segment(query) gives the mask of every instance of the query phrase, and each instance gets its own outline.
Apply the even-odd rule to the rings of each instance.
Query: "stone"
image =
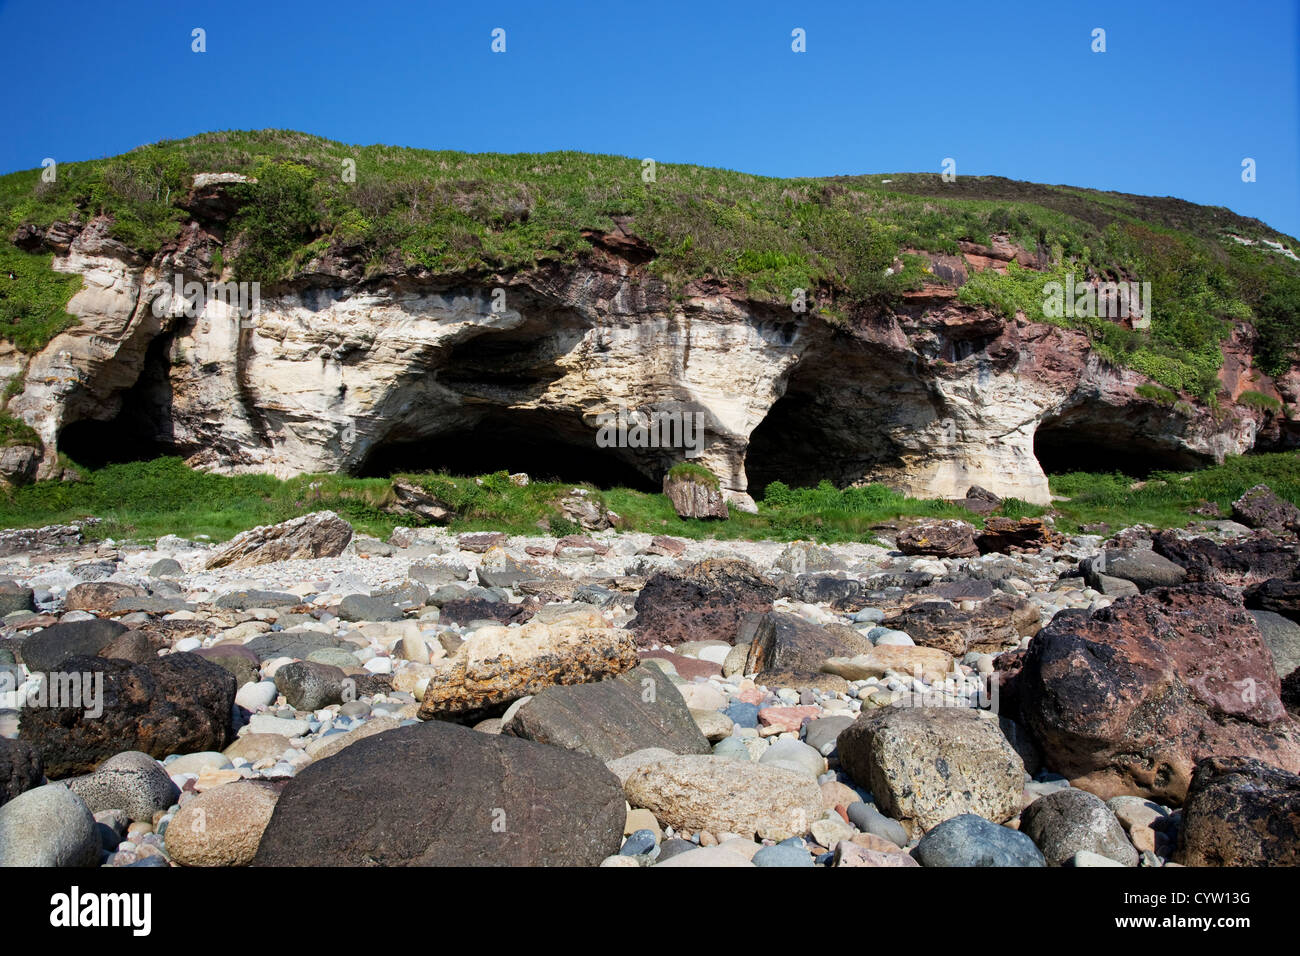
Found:
[[[1231,757],[1212,757],[1197,763],[1183,811],[1175,860],[1185,866],[1300,866],[1300,775],[1283,771],[1254,759]]]
[[[1246,527],[1264,529],[1279,534],[1291,533],[1300,535],[1300,507],[1279,497],[1264,483],[1251,488],[1232,504],[1232,517]]]
[[[339,604],[338,614],[343,620],[352,622],[375,621],[401,621],[405,614],[387,598],[357,594],[345,596]]]
[[[1275,672],[1279,678],[1285,677],[1300,667],[1300,624],[1274,612],[1260,609],[1249,612],[1255,620],[1265,644],[1268,648],[1273,659]]]
[[[873,647],[868,652],[850,657],[832,657],[822,662],[822,669],[852,681],[865,680],[872,677],[881,678],[891,671],[913,676],[918,676],[928,681],[941,680],[953,671],[954,659],[950,653],[940,648],[881,644]]]
[[[820,715],[823,709],[815,705],[805,706],[773,706],[760,709],[758,716],[760,725],[778,732],[798,733],[805,720],[810,720]]]
[[[153,644],[146,635],[136,630],[127,630],[116,637],[110,643],[100,650],[98,656],[110,659],[126,660],[135,663],[145,663],[159,656]]]
[[[664,759],[633,770],[623,785],[630,805],[651,810],[661,823],[687,833],[705,830],[780,840],[805,834],[812,821],[821,817],[820,791],[814,778],[799,772],[711,756],[686,755]]]
[[[1136,597],[1121,599],[1095,613],[1060,613],[1032,640],[1014,684],[1023,721],[1041,747],[1045,764],[1068,777],[1073,784],[1106,799],[1120,795],[1143,796],[1172,806],[1183,803],[1196,761],[1219,753],[1252,756],[1291,772],[1300,772],[1300,727],[1286,714],[1273,661],[1255,623],[1232,594],[1213,584],[1194,584],[1175,589],[1155,589]]]
[[[993,823],[978,815],[966,813],[948,819],[927,832],[921,839],[914,852],[915,857],[924,867],[1043,867],[1047,865],[1043,854],[1024,833]]]
[[[167,829],[165,839],[167,852],[173,860],[184,866],[218,867],[247,865],[254,859],[262,836],[272,817],[277,800],[273,787],[250,782],[234,782],[199,794],[186,802],[176,814]]]
[[[674,475],[670,472],[663,480],[663,493],[669,498],[679,518],[688,519],[728,519],[729,514],[725,499],[716,478],[711,482],[691,473]]]
[[[413,516],[427,523],[444,524],[456,515],[455,509],[412,481],[401,478],[394,478],[391,484],[393,495],[393,501],[387,505],[387,510],[393,513]]]
[[[81,798],[61,784],[54,783],[30,789],[0,806],[0,867],[87,867],[97,865],[101,854],[101,841],[94,817]]]
[[[771,610],[777,588],[746,561],[732,559],[712,558],[697,563],[682,571],[665,571],[654,574],[637,595],[635,603],[636,618],[631,625],[639,647],[668,646],[696,640],[721,640],[730,643],[735,641],[742,618],[749,613],[764,614]]]
[[[503,733],[586,753],[607,761],[654,746],[676,753],[710,754],[710,743],[698,727],[681,695],[666,676],[652,667],[639,666],[608,679],[593,683],[546,687],[535,693],[503,726]]]
[[[1293,621],[1300,622],[1300,576],[1295,580],[1286,580],[1279,578],[1270,578],[1254,585],[1247,589],[1244,595],[1246,607],[1274,612],[1284,616]]]
[[[64,781],[66,785],[83,800],[92,813],[109,810],[122,810],[131,820],[149,822],[155,814],[166,809],[178,801],[180,792],[165,769],[150,755],[136,751],[126,751],[117,754],[102,763],[93,773]]]
[[[347,689],[345,674],[339,667],[307,661],[295,661],[275,670],[274,683],[277,690],[296,711],[315,711],[332,704],[343,703]]]
[[[1043,853],[1048,865],[1059,866],[1082,851],[1092,852],[1126,866],[1137,866],[1139,854],[1127,838],[1121,825],[1102,799],[1087,791],[1071,788],[1046,795],[1034,801],[1021,814],[1020,831],[1031,839]]]
[[[1001,731],[998,721],[970,708],[944,708],[888,707],[865,714],[838,737],[839,761],[855,782],[871,791],[882,811],[924,832],[950,818],[969,811],[999,824],[1019,812],[1025,771],[1022,760]]]
[[[774,561],[773,566],[779,570],[795,574],[802,574],[816,572],[844,570],[846,566],[843,560],[837,557],[831,548],[808,541],[796,541],[789,544]]]
[[[722,675],[728,677],[738,674],[744,675],[746,665],[751,647],[749,643],[738,643],[731,648],[722,664]]]
[[[457,537],[457,545],[460,550],[475,553],[485,553],[492,548],[505,545],[508,537],[502,532],[483,532],[479,533],[462,534]]]
[[[1019,551],[1037,551],[1044,547],[1060,547],[1064,542],[1064,537],[1053,531],[1043,518],[1025,517],[1017,519],[998,516],[986,518],[984,530],[975,537],[975,544],[981,554],[1014,552]]]
[[[376,716],[364,722],[360,727],[344,733],[338,733],[310,740],[306,745],[306,753],[314,760],[323,760],[336,754],[345,748],[370,737],[401,726],[401,721],[395,716]]]
[[[931,555],[941,557],[973,557],[979,554],[974,538],[974,529],[969,523],[950,519],[924,521],[898,532],[896,543],[899,550],[906,555]]]
[[[229,759],[242,758],[252,764],[268,759],[277,759],[287,752],[291,746],[290,739],[284,735],[267,733],[248,733],[237,738],[223,753]]]
[[[781,612],[771,612],[763,617],[754,632],[749,656],[744,669],[745,674],[757,674],[756,682],[772,686],[788,682],[775,680],[773,675],[808,675],[812,677],[821,673],[823,663],[828,659],[869,653],[874,649],[869,640],[850,628],[835,631],[814,624],[792,614]]]
[[[885,816],[871,803],[858,801],[845,807],[850,821],[862,831],[879,837],[888,841],[898,847],[904,847],[910,842],[907,830],[897,821]]]
[[[1104,551],[1092,558],[1085,559],[1080,565],[1089,586],[1100,589],[1100,576],[1105,576],[1129,581],[1144,592],[1153,588],[1177,586],[1186,582],[1187,572],[1181,566],[1151,550],[1138,548],[1125,548]]]
[[[692,868],[749,867],[756,865],[744,856],[730,850],[725,850],[720,847],[698,847],[685,852],[677,853],[663,860],[662,852],[660,862],[655,863],[655,867]]]
[[[691,709],[690,713],[700,731],[710,743],[715,743],[730,737],[735,724],[724,714],[715,710],[703,710]]]
[[[2,579],[0,583],[0,617],[16,612],[37,610],[34,598],[34,592],[32,588],[22,586],[10,579]]]
[[[892,853],[882,852],[864,847],[847,840],[841,840],[834,849],[833,865],[837,867],[915,867],[920,865],[910,855],[903,853]]]
[[[270,526],[260,526],[241,533],[216,552],[206,563],[205,568],[244,568],[288,560],[333,557],[340,555],[351,541],[353,534],[352,526],[332,511],[319,511]]]
[[[494,627],[481,628],[468,638],[452,658],[436,661],[419,709],[420,719],[461,717],[503,704],[552,686],[594,682],[620,673],[637,665],[637,657],[630,633],[621,629],[570,627],[529,622],[517,629]]]
[[[782,844],[768,845],[758,850],[752,858],[753,866],[760,867],[782,868],[789,867],[811,867],[815,865],[813,858],[807,850],[800,847]]]
[[[672,752],[661,747],[651,747],[631,753],[625,756],[606,761],[607,768],[618,777],[621,784],[626,782],[627,777],[635,770],[642,766],[675,756]]]
[[[154,578],[168,578],[181,576],[185,571],[178,561],[172,558],[161,558],[152,564],[148,571],[148,576]]]
[[[44,768],[40,753],[25,742],[0,737],[0,805],[4,804],[18,795],[39,785],[44,775]]]
[[[42,752],[47,775],[56,778],[92,771],[104,760],[127,749],[141,751],[159,759],[170,754],[223,749],[232,739],[231,717],[236,689],[234,676],[194,654],[176,653],[141,664],[93,657],[72,657],[62,665],[86,679],[98,682],[102,673],[102,714],[90,718],[82,707],[32,708],[25,712],[19,729],[21,738]]]
[[[256,711],[271,706],[278,697],[278,688],[274,681],[257,681],[243,684],[238,690],[235,697],[235,704],[249,711]]]
[[[303,603],[297,595],[286,592],[277,592],[253,589],[243,589],[220,595],[214,603],[217,608],[236,610],[248,610],[254,608],[268,608],[293,607]]]
[[[810,776],[815,779],[826,770],[826,760],[817,750],[798,740],[789,738],[775,740],[766,750],[757,762],[761,765],[781,766]]]
[[[48,673],[58,671],[67,659],[77,656],[95,656],[128,629],[124,625],[110,619],[94,619],[56,624],[29,636],[22,646],[22,658],[30,672]]]
[[[306,659],[311,653],[324,648],[355,648],[356,646],[339,637],[314,631],[292,629],[279,632],[261,634],[240,646],[263,662],[280,658]]]
[[[855,718],[849,716],[838,715],[819,717],[809,721],[803,725],[803,741],[825,757],[829,757],[836,752],[838,736],[853,723]]]
[[[626,819],[624,797],[616,777],[591,756],[503,735],[490,735],[436,720],[402,727],[357,742],[329,758],[309,764],[284,787],[253,862],[262,866],[416,865],[594,866],[618,852]]]
[[[145,595],[144,589],[131,585],[107,581],[96,581],[78,584],[69,590],[65,598],[64,605],[67,610],[103,611],[111,607],[120,599],[140,597]]]

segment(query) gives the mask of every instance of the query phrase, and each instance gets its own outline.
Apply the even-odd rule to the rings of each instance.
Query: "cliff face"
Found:
[[[165,307],[177,276],[208,281],[211,275],[213,240],[200,220],[147,263],[107,236],[102,220],[46,233],[56,270],[81,275],[85,285],[68,307],[82,321],[32,357],[0,353],[0,374],[21,375],[24,389],[7,407],[43,438],[37,475],[57,475],[56,449],[133,442],[187,456],[196,467],[225,472],[358,472],[437,453],[445,460],[495,442],[502,460],[524,470],[540,447],[559,459],[600,458],[656,484],[683,448],[602,448],[596,444],[604,414],[629,409],[703,415],[705,446],[697,460],[717,473],[730,500],[740,502],[771,480],[879,481],[927,497],[961,496],[972,483],[1037,503],[1050,498],[1040,458],[1097,470],[1120,466],[1125,455],[1169,467],[1213,461],[1253,447],[1260,415],[1242,407],[1214,416],[1204,409],[1145,400],[1134,392],[1145,378],[1101,362],[1081,333],[959,305],[943,290],[913,295],[899,308],[857,323],[833,324],[818,316],[755,303],[719,284],[698,282],[676,297],[642,268],[648,252],[633,236],[591,236],[592,252],[579,263],[498,276],[381,275],[363,280],[359,265],[334,258],[308,263],[296,279],[263,294],[256,314],[244,320],[226,303],[209,301],[198,316],[173,316]],[[1016,251],[983,249],[967,254],[966,268],[993,267]]]

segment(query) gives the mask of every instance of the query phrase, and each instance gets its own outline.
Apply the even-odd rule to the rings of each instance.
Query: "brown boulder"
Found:
[[[1064,542],[1064,538],[1053,530],[1042,518],[1027,517],[1016,519],[1001,517],[990,517],[986,520],[984,531],[977,536],[976,544],[981,554],[1021,551],[1036,551],[1047,546],[1058,546]]]
[[[681,518],[712,519],[729,519],[729,512],[722,493],[716,481],[711,484],[697,479],[690,474],[676,476],[666,475],[663,482],[663,492],[672,503],[677,514]]]
[[[1300,776],[1277,769],[1258,760],[1232,757],[1211,757],[1197,764],[1184,808],[1175,861],[1187,866],[1300,866]]]
[[[905,555],[927,555],[943,557],[973,557],[980,553],[974,541],[974,528],[966,522],[950,519],[925,521],[900,531],[896,540],[898,549]]]
[[[319,511],[274,525],[257,527],[239,534],[208,560],[206,567],[210,569],[226,567],[243,568],[292,559],[304,559],[339,556],[352,539],[353,530],[350,524],[331,511]]]
[[[145,596],[145,589],[132,585],[107,581],[95,581],[77,584],[67,592],[64,605],[66,610],[103,611],[111,607],[114,602],[122,598]]]
[[[1300,727],[1285,713],[1271,656],[1252,617],[1222,587],[1200,584],[1176,588],[1160,588],[1120,600],[1092,615],[1061,613],[1033,639],[1016,682],[1022,717],[1043,748],[1045,765],[1070,777],[1073,784],[1107,799],[1124,794],[1148,797],[1170,805],[1184,800],[1196,761],[1212,755],[1246,755],[1293,772],[1300,771]]]
[[[764,614],[771,610],[776,593],[776,587],[745,560],[714,558],[699,562],[682,571],[661,572],[653,575],[639,593],[635,602],[636,618],[631,624],[639,646],[665,645],[672,646],[688,641],[721,640],[730,643],[735,641],[741,619],[749,612]]]
[[[1232,512],[1234,519],[1248,527],[1265,529],[1278,534],[1300,534],[1300,509],[1294,504],[1279,497],[1267,485],[1259,484],[1250,489],[1232,504]]]
[[[869,640],[849,627],[833,630],[812,623],[792,614],[773,611],[765,616],[754,633],[744,670],[744,674],[756,674],[757,683],[775,686],[769,675],[780,674],[788,681],[790,676],[804,674],[816,680],[827,660],[868,654],[875,649]]]

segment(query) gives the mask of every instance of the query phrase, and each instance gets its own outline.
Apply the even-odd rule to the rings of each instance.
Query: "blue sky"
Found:
[[[47,156],[64,161],[112,155],[141,144],[213,129],[291,127],[346,142],[505,152],[573,149],[710,165],[779,176],[934,170],[952,156],[959,174],[983,174],[1184,198],[1255,216],[1293,236],[1300,234],[1300,23],[1295,0],[1084,3],[1071,1],[933,4],[708,2],[542,2],[402,3],[385,1],[64,3],[10,0],[0,5],[0,57],[8,78],[0,172],[36,167]],[[190,52],[193,27],[207,30],[207,53]],[[791,29],[806,30],[807,53],[791,53]],[[507,30],[505,54],[489,51],[494,27]],[[1240,180],[1244,157],[1257,160],[1257,182]],[[1091,52],[1091,31],[1105,28],[1107,52]]]

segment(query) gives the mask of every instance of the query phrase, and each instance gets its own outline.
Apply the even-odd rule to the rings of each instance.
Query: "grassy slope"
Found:
[[[1296,240],[1227,210],[1164,199],[1010,181],[994,177],[959,177],[953,184],[925,174],[782,180],[688,165],[658,165],[654,182],[644,182],[639,159],[565,152],[538,154],[470,154],[379,146],[355,147],[291,131],[216,132],[147,146],[111,159],[61,165],[56,183],[41,183],[38,169],[0,177],[0,226],[8,237],[17,227],[106,212],[113,217],[112,235],[148,254],[175,235],[186,216],[173,205],[197,171],[235,171],[255,176],[228,243],[236,278],[273,282],[327,250],[364,262],[373,274],[408,269],[468,273],[522,270],[543,261],[571,261],[586,247],[582,229],[608,230],[620,216],[658,251],[650,268],[676,288],[702,275],[725,279],[758,299],[786,303],[793,288],[821,289],[827,318],[848,321],[927,281],[921,257],[905,257],[901,275],[885,271],[904,248],[953,253],[962,239],[986,244],[994,234],[1007,234],[1024,247],[1049,251],[1056,270],[1151,281],[1155,303],[1151,333],[1133,333],[1107,322],[1086,322],[1103,353],[1169,387],[1212,399],[1221,339],[1234,319],[1254,318],[1262,332],[1261,361],[1274,370],[1285,365],[1300,335],[1300,263],[1225,239],[1226,232],[1298,246]],[[963,290],[963,299],[1041,318],[1041,275],[984,275]],[[53,333],[64,321],[59,289],[28,290],[30,302],[0,330],[15,343]],[[345,159],[355,160],[355,182],[344,182]],[[0,243],[4,256],[22,255]]]
[[[220,476],[194,471],[174,457],[87,470],[79,482],[42,482],[0,495],[0,527],[30,527],[94,515],[105,520],[94,531],[95,536],[148,541],[164,534],[207,535],[221,541],[247,528],[322,509],[337,510],[364,532],[384,536],[397,524],[411,524],[382,510],[391,499],[390,481],[329,475],[303,476],[285,481],[266,476]],[[845,541],[872,540],[872,526],[906,516],[957,517],[981,523],[974,515],[946,502],[910,499],[881,486],[838,490],[825,483],[819,488],[794,489],[773,482],[756,516],[735,512],[727,522],[680,520],[664,496],[622,489],[589,490],[624,519],[624,529],[694,538]],[[1139,522],[1165,527],[1184,526],[1191,520],[1190,509],[1209,499],[1228,514],[1231,502],[1256,483],[1265,482],[1281,495],[1300,504],[1300,455],[1276,454],[1229,459],[1224,465],[1186,474],[1156,475],[1135,492],[1130,478],[1118,475],[1072,474],[1053,479],[1053,490],[1072,499],[1053,508],[1059,528],[1075,532],[1081,525],[1105,520],[1115,529]],[[518,534],[573,534],[581,529],[564,519],[556,503],[573,485],[538,481],[519,489],[502,472],[477,480],[436,474],[408,475],[464,515],[450,525],[457,531],[500,530]],[[1009,499],[1000,512],[1011,516],[1036,515],[1047,510]]]

